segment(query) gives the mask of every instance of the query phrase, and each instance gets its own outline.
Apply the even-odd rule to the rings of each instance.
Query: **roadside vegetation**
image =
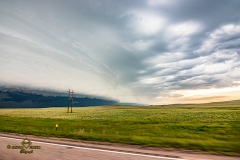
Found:
[[[67,108],[47,108],[25,109],[0,109],[0,131],[36,135],[62,137],[86,140],[114,142],[118,143],[135,144],[147,146],[171,148],[179,148],[231,155],[240,154],[240,101],[230,101],[230,102],[190,105],[147,106],[113,106],[95,107],[73,108],[73,113],[66,113]],[[54,127],[58,123],[58,130]]]

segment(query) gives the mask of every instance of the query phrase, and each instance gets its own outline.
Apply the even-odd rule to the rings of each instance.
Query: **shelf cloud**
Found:
[[[177,1],[173,0],[134,0],[128,1],[124,0],[118,1],[76,0],[30,1],[26,0],[16,1],[1,0],[0,5],[0,88],[24,88],[55,93],[65,93],[69,88],[73,89],[76,93],[108,98],[121,102],[152,104],[189,103],[208,102],[218,100],[232,100],[240,96],[240,13],[240,2],[236,0],[227,1],[223,0],[214,1],[202,0],[181,0]],[[195,92],[199,94],[186,94]]]

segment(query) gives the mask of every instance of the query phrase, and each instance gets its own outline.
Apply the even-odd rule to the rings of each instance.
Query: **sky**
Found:
[[[181,103],[201,103],[240,99],[240,0],[234,0],[100,0],[6,0],[0,0],[0,88],[23,88],[41,92],[58,93],[64,93],[71,88],[75,93],[107,98],[116,100],[120,102],[127,102],[151,105]]]

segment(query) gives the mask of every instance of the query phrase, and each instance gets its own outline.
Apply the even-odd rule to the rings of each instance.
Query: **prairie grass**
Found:
[[[227,154],[240,154],[240,105],[238,100],[230,103],[217,103],[198,105],[184,105],[156,106],[115,106],[95,107],[73,108],[73,113],[66,113],[67,108],[48,108],[26,109],[0,109],[0,131],[5,132],[15,132],[19,133],[46,136],[64,137],[77,139],[98,141],[102,141],[141,145],[159,147],[181,148]],[[55,128],[56,123],[59,126],[57,132]]]

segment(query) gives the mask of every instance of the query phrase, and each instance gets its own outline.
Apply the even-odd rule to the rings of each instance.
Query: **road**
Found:
[[[144,148],[140,146],[133,146],[117,144],[110,143],[90,142],[59,138],[50,138],[38,137],[27,135],[8,134],[4,133],[0,133],[0,160],[17,160],[21,159],[26,160],[35,159],[39,160],[43,159],[76,160],[97,160],[101,159],[106,160],[143,160],[204,160],[202,159],[208,160],[212,159],[225,160],[235,160],[240,159],[240,157],[232,157],[212,155],[201,154],[197,153],[182,151],[178,151],[174,150],[170,151],[154,148]],[[32,144],[25,143],[25,150],[32,153],[20,153],[22,149],[11,149],[15,146],[23,147],[22,142],[29,142]],[[36,146],[40,149],[30,149],[30,147],[33,147]],[[7,146],[11,146],[8,150]]]

